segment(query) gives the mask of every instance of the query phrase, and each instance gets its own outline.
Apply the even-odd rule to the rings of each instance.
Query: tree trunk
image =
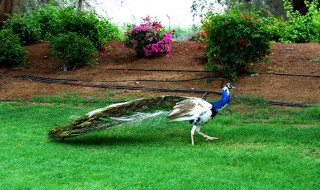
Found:
[[[19,8],[21,1],[22,0],[1,0],[0,3],[0,27],[7,18],[6,14],[8,14],[12,15],[14,13],[19,13]]]
[[[78,7],[77,11],[80,12],[82,10],[83,0],[79,0],[78,3]]]

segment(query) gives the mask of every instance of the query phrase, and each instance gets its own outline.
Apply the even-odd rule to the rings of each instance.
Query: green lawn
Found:
[[[204,133],[222,138],[218,141],[207,141],[200,136],[195,137],[195,146],[191,145],[190,134],[191,126],[186,123],[169,123],[165,117],[158,117],[116,128],[60,141],[51,141],[47,139],[47,132],[57,124],[65,124],[70,116],[84,114],[94,109],[104,106],[107,101],[91,98],[89,102],[76,96],[77,97],[39,97],[32,99],[37,102],[0,102],[0,171],[0,189],[178,189],[297,189],[320,189],[320,107],[300,108],[287,108],[271,106],[256,102],[250,103],[242,103],[238,100],[231,106],[233,114],[225,110],[201,129]]]

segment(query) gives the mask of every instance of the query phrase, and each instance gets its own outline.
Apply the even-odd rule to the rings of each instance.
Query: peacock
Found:
[[[177,103],[169,113],[167,116],[172,121],[189,121],[193,126],[191,130],[191,142],[194,146],[194,136],[195,132],[196,132],[204,137],[208,140],[217,140],[220,138],[209,136],[200,131],[201,125],[205,124],[217,114],[225,107],[229,105],[230,100],[230,96],[229,89],[235,89],[229,82],[221,90],[222,96],[221,100],[214,102],[207,102],[206,100],[199,98],[191,98],[183,100]]]
[[[194,145],[194,135],[195,131],[210,140],[216,140],[216,137],[211,137],[201,132],[200,131],[200,125],[205,123],[216,114],[225,106],[229,104],[230,98],[228,89],[235,88],[228,83],[222,90],[222,99],[217,102],[210,103],[200,98],[195,98],[180,96],[161,96],[150,98],[137,99],[132,101],[113,104],[106,107],[94,110],[82,116],[75,117],[70,121],[64,125],[55,127],[49,131],[48,136],[51,139],[62,139],[73,137],[120,126],[130,123],[161,115],[167,115],[168,118],[173,121],[179,121],[186,120],[190,122],[193,126],[191,133],[192,144]]]

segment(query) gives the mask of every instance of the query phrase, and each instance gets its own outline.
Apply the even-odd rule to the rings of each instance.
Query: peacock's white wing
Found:
[[[195,98],[191,99],[187,99],[177,103],[174,107],[173,110],[169,112],[168,117],[170,120],[175,121],[195,120],[196,119],[202,114],[205,112],[209,112],[212,107],[213,106],[209,103],[199,98]]]

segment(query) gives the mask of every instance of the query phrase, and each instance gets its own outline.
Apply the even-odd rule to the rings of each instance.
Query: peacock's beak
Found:
[[[235,89],[235,87],[231,85],[230,86],[229,84],[228,89]]]
[[[225,87],[227,87],[229,89],[234,89],[236,88],[229,83],[227,83]]]

